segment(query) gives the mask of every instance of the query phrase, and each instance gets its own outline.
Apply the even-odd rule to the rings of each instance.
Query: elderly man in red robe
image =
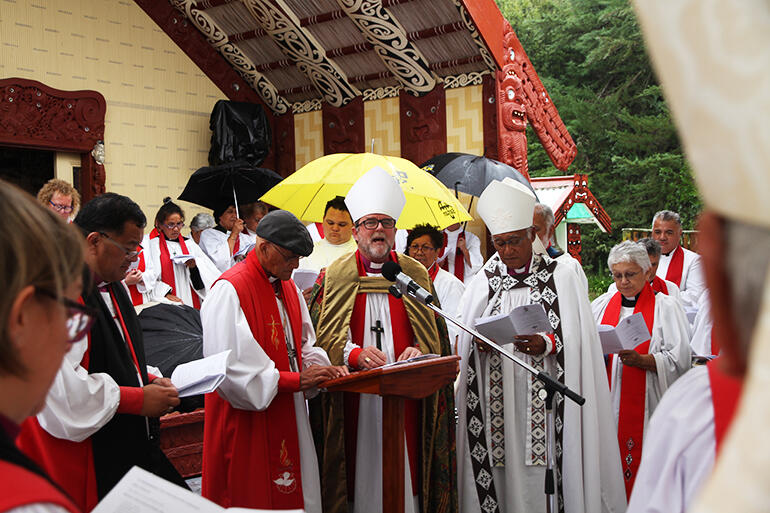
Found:
[[[201,311],[203,327],[203,349],[206,356],[231,349],[226,378],[217,391],[206,396],[202,481],[202,495],[223,506],[275,509],[303,509],[308,512],[322,512],[318,468],[307,413],[305,394],[313,392],[319,383],[348,373],[345,367],[331,367],[326,352],[314,346],[315,335],[304,299],[291,278],[292,271],[297,268],[300,257],[310,255],[312,242],[303,224],[288,211],[275,211],[265,216],[257,227],[257,245],[244,261],[226,271],[213,286]]]

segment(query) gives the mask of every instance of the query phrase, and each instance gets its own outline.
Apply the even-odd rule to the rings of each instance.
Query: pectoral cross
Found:
[[[378,350],[382,351],[381,340],[382,335],[384,332],[384,328],[383,328],[380,320],[377,320],[374,326],[370,327],[370,330],[375,333],[376,339],[376,346]]]

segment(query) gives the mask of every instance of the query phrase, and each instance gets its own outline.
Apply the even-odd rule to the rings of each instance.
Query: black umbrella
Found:
[[[269,169],[254,167],[243,161],[239,161],[222,165],[202,167],[191,175],[185,188],[178,199],[197,204],[214,210],[224,205],[234,204],[237,208],[239,203],[249,203],[255,201],[282,180],[281,176]]]
[[[506,164],[488,158],[462,153],[446,153],[437,156],[422,164],[422,169],[431,173],[440,181],[449,188],[478,197],[492,180],[503,180],[506,176],[526,185],[534,194],[535,192],[528,180],[514,168]]]
[[[159,304],[143,309],[138,315],[143,334],[146,362],[150,365],[159,368],[164,377],[170,377],[176,367],[181,364],[203,358],[202,345],[202,325],[199,311],[186,305],[180,305]],[[202,396],[192,396],[181,399],[181,403],[177,410],[182,411],[190,411],[203,406]]]

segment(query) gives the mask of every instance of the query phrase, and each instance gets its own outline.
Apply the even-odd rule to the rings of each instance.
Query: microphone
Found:
[[[382,266],[382,275],[387,279],[396,283],[401,292],[406,294],[414,298],[421,303],[425,304],[432,303],[433,297],[428,291],[423,288],[410,277],[402,272],[401,266],[394,262],[388,261]]]

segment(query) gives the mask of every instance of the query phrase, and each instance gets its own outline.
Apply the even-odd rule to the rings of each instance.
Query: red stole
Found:
[[[315,225],[319,235],[320,235],[321,239],[324,239],[325,237],[324,232],[323,223],[319,222],[315,222]]]
[[[454,269],[454,274],[460,281],[464,281],[464,268],[465,264],[463,252],[458,249],[456,244],[455,248]],[[443,234],[444,239],[444,243],[439,256],[440,258],[445,253],[448,241],[448,237],[445,231]],[[448,271],[448,258],[446,258],[440,263],[443,269]],[[458,236],[457,243],[461,240],[465,240],[465,232],[462,230]]]
[[[437,262],[434,262],[428,270],[428,273],[430,278],[432,282],[434,282],[437,275],[440,267],[437,264]]]
[[[68,494],[79,510],[87,512],[93,509],[98,503],[98,494],[94,464],[92,444],[90,437],[81,442],[76,442],[55,437],[50,434],[40,425],[35,416],[30,416],[22,424],[22,429],[16,441],[18,448],[35,462]],[[79,364],[87,371],[89,363],[89,352],[91,345],[91,336],[89,332],[88,339],[88,348]],[[82,297],[79,302],[83,304]]]
[[[72,513],[77,513],[81,510],[63,494],[44,478],[24,468],[0,459],[0,511],[8,511],[15,508],[40,503],[47,503],[56,505]]]
[[[719,340],[715,338],[713,328],[712,326],[711,335],[710,333],[711,354],[714,355],[718,355],[720,350],[720,345]]]
[[[684,256],[684,252],[681,246],[679,244],[674,251],[668,267],[666,276],[666,280],[671,281],[681,288],[681,283],[683,271]]]
[[[141,292],[139,292],[136,284],[132,285],[127,285],[127,286],[133,305],[136,306],[140,305],[144,303],[144,299]],[[145,256],[144,252],[139,254],[138,266],[137,267],[140,271],[144,272],[146,269],[145,260]],[[141,248],[137,247],[137,251]]]
[[[171,294],[176,295],[176,281],[174,271],[174,264],[170,256],[165,237],[160,235],[159,231],[155,228],[150,233],[150,240],[158,237],[160,251],[161,281],[167,284],[171,287]],[[200,298],[195,290],[191,285],[191,294],[194,308],[200,309]],[[190,254],[184,241],[184,237],[180,235],[177,240],[184,255]]]
[[[647,370],[630,366],[623,366],[618,425],[618,438],[625,481],[627,497],[630,497],[641,459],[645,415]],[[642,312],[649,332],[653,334],[655,300],[654,293],[649,283],[645,283],[634,308],[634,313]],[[620,292],[616,292],[605,309],[601,324],[616,326],[619,321],[620,311],[622,302]],[[638,354],[646,355],[649,351],[650,342],[649,340],[633,348]],[[617,355],[611,355],[608,366],[612,370],[612,364]],[[611,387],[617,385],[611,382]]]
[[[718,455],[723,440],[733,419],[742,390],[742,380],[725,374],[720,370],[717,360],[711,360],[707,365],[708,369],[714,414],[714,425],[715,447],[716,455]]]
[[[655,275],[651,284],[652,288],[654,292],[659,292],[668,295],[668,287],[663,279]]]
[[[224,507],[243,507],[273,509],[300,509],[304,507],[302,488],[300,456],[293,392],[279,391],[265,411],[249,411],[235,408],[216,393],[207,394],[205,400],[204,444],[203,458],[203,495]],[[238,295],[241,307],[254,337],[282,375],[292,374],[283,327],[273,287],[258,260],[256,252],[251,252],[244,261],[232,267],[220,277],[233,285]],[[301,311],[294,281],[280,281],[282,299],[289,318],[297,352],[298,368],[302,368],[300,352],[302,344]]]
[[[345,440],[347,459],[347,469],[348,496],[353,498],[355,487],[355,462],[358,412],[358,394],[345,394]],[[405,421],[406,441],[412,484],[412,490],[414,494],[419,494],[418,477],[419,458],[418,454],[419,446],[418,436],[419,424],[419,401],[411,400],[405,400]],[[408,347],[414,347],[414,334],[403,301],[388,294],[388,303],[390,314],[390,323],[393,337],[395,359]],[[366,299],[367,294],[360,293],[356,296],[350,323],[350,328],[353,342],[361,348],[363,343],[364,330],[371,328],[365,325]],[[358,268],[359,276],[366,276],[360,253],[356,250],[356,260]],[[390,259],[397,262],[397,256],[396,252],[391,252]]]

